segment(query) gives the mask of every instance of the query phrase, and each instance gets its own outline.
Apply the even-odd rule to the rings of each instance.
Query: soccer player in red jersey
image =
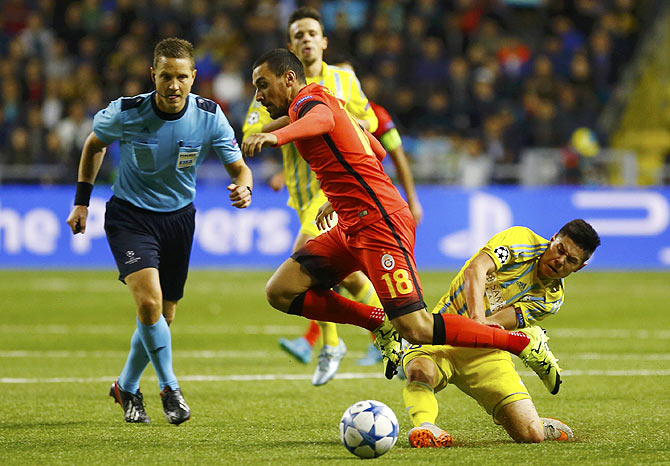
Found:
[[[382,168],[381,161],[385,154],[383,147],[369,132],[365,131],[328,89],[315,83],[307,86],[302,63],[287,49],[274,49],[254,62],[252,78],[257,98],[274,119],[288,114],[291,124],[270,133],[255,133],[242,142],[242,152],[248,157],[265,147],[293,142],[316,175],[329,202],[318,212],[317,223],[324,225],[335,211],[339,222],[328,231],[309,241],[278,268],[265,286],[268,302],[278,310],[312,319],[357,325],[373,332],[386,360],[386,376],[391,379],[401,358],[399,335],[413,344],[425,344],[496,348],[516,354],[539,375],[551,393],[557,393],[560,385],[559,365],[547,345],[547,338],[542,329],[535,327],[510,332],[487,320],[483,309],[471,309],[471,319],[458,315],[427,313],[414,259],[415,223],[408,206]],[[362,270],[372,282],[383,305],[383,310],[344,298],[329,289],[355,270]],[[560,257],[549,272],[559,276],[564,258]],[[472,293],[475,288],[466,286],[463,293]]]

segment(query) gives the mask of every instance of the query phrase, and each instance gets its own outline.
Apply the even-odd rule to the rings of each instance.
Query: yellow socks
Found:
[[[337,328],[335,323],[327,322],[319,322],[322,331],[323,343],[330,346],[338,346],[339,342]]]
[[[361,289],[357,295],[353,296],[353,299],[358,302],[379,308],[383,307],[370,281],[366,277],[365,281],[365,285]]]
[[[425,383],[415,381],[407,384],[403,389],[403,397],[406,408],[414,426],[419,426],[424,422],[435,423],[438,413],[438,404],[434,394],[434,389]]]

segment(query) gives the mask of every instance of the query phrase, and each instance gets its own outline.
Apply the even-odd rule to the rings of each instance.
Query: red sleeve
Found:
[[[372,148],[377,158],[381,162],[385,157],[386,151],[380,142],[371,134],[366,130],[365,133],[369,140]]]
[[[379,121],[378,129],[373,134],[375,137],[380,138],[387,132],[395,127],[395,125],[391,117],[385,108],[372,102],[369,102],[372,108]]]
[[[318,104],[309,109],[305,115],[288,125],[272,132],[278,138],[277,147],[298,139],[302,139],[316,136],[327,133],[333,130],[335,126],[335,122],[332,112],[328,106],[324,104]]]

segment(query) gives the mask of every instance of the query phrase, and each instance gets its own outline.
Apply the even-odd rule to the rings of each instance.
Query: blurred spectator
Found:
[[[23,165],[28,166],[31,162],[31,157],[29,143],[29,135],[25,128],[21,126],[17,126],[11,131],[9,139],[9,150],[7,154],[7,163],[14,165]]]
[[[449,74],[446,83],[446,85],[451,101],[452,123],[455,129],[465,131],[470,128],[470,114],[471,104],[470,79],[470,72],[468,62],[462,57],[455,57],[449,65]]]
[[[26,28],[21,31],[19,38],[22,43],[26,55],[43,59],[48,57],[54,39],[52,31],[46,28],[43,23],[42,16],[36,12],[32,12],[28,15]]]
[[[448,70],[443,49],[441,40],[435,37],[427,37],[423,42],[419,56],[415,58],[413,66],[414,74],[413,81],[425,91],[430,92],[443,85]]]
[[[498,111],[499,105],[493,84],[493,77],[484,69],[479,69],[475,75],[472,94],[470,121],[471,127],[476,128],[481,128],[487,116],[492,115]]]
[[[612,43],[608,34],[602,30],[595,30],[589,38],[589,61],[593,76],[593,87],[600,102],[604,104],[609,96],[610,90],[610,86],[614,81],[612,54]]]
[[[0,73],[4,78],[0,86],[0,141],[10,148],[11,135],[24,160],[34,160],[40,146],[45,160],[76,164],[83,141],[79,135],[90,122],[91,111],[119,95],[131,96],[153,90],[147,65],[157,38],[179,34],[195,43],[198,74],[196,91],[226,106],[234,130],[240,130],[253,89],[250,84],[250,63],[263,52],[286,44],[285,23],[293,8],[307,4],[320,8],[330,42],[325,57],[349,55],[356,61],[365,90],[394,114],[409,142],[413,136],[430,137],[429,143],[416,143],[417,150],[433,150],[440,144],[449,144],[439,162],[450,168],[431,178],[436,181],[456,182],[456,173],[479,172],[478,180],[488,179],[503,183],[512,182],[501,166],[515,164],[525,144],[568,147],[570,136],[580,127],[595,128],[595,122],[632,54],[641,30],[640,21],[650,3],[627,0],[547,0],[542,7],[514,7],[500,0],[269,0],[210,2],[205,0],[5,0],[0,2]],[[7,149],[3,149],[1,163],[6,163]],[[454,161],[464,159],[461,172]]]
[[[0,9],[0,16],[3,20],[3,28],[10,36],[14,36],[25,28],[30,11],[24,4],[23,0],[4,0]]]
[[[2,104],[5,123],[11,125],[17,124],[19,121],[23,111],[23,103],[25,100],[22,95],[18,81],[10,78],[2,81]]]
[[[35,164],[52,163],[55,161],[49,160],[46,144],[46,136],[48,131],[44,125],[40,106],[33,105],[27,108],[26,127],[25,127],[28,138],[28,163]]]
[[[504,74],[514,77],[518,77],[523,73],[525,65],[530,61],[531,55],[531,49],[527,45],[523,43],[519,37],[512,35],[507,35],[502,39],[500,47],[497,52],[498,60]]]
[[[539,97],[535,111],[528,120],[529,134],[528,144],[532,146],[548,148],[551,147],[560,147],[565,140],[566,136],[559,126],[559,120],[554,102],[552,100]]]
[[[91,131],[93,122],[92,118],[87,116],[85,110],[85,103],[81,100],[75,100],[70,105],[68,112],[67,117],[60,122],[56,128],[61,144],[62,150],[70,157],[77,159],[84,142]]]
[[[66,42],[61,38],[56,38],[53,42],[45,61],[45,72],[46,78],[52,78],[65,79],[71,76],[74,65],[74,57],[69,54],[68,51]]]
[[[443,133],[452,128],[451,113],[449,106],[449,98],[446,92],[442,91],[437,91],[430,94],[425,110],[421,114],[416,123],[421,129],[421,131],[436,134]]]
[[[55,128],[63,113],[64,103],[60,96],[60,81],[55,79],[50,79],[46,81],[44,97],[42,108],[42,119],[45,126],[49,129]]]
[[[493,161],[484,151],[482,141],[474,137],[466,139],[463,143],[464,155],[460,160],[459,173],[459,184],[464,187],[469,188],[477,188],[485,186],[490,183],[493,167]]]
[[[74,56],[79,48],[79,41],[87,34],[83,24],[81,7],[79,3],[75,2],[68,5],[65,11],[64,18],[64,25],[59,31],[59,36],[63,38],[66,42],[69,50]]]
[[[549,99],[555,99],[558,92],[558,82],[555,77],[552,61],[545,55],[538,55],[534,61],[531,74],[526,80],[525,86],[526,90],[537,93],[541,97]]]

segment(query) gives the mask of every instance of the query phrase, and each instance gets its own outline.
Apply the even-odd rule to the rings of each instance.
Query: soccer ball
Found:
[[[393,411],[386,404],[373,400],[368,400],[355,403],[344,412],[340,422],[340,437],[345,447],[356,456],[363,458],[372,458],[381,456],[392,448],[396,442],[399,431],[398,421]]]

